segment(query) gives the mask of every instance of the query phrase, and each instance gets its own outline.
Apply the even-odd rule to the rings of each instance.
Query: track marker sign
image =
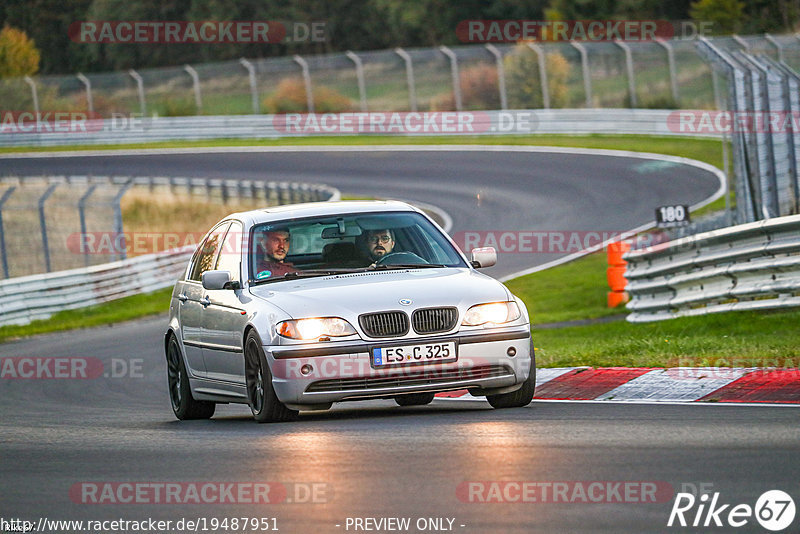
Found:
[[[657,227],[661,228],[670,227],[685,226],[691,223],[688,205],[669,205],[659,207],[655,209]]]

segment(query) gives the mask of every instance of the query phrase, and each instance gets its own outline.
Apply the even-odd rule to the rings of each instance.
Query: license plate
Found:
[[[379,368],[400,365],[407,365],[433,363],[444,363],[457,361],[457,351],[455,342],[450,341],[413,345],[409,345],[374,348],[372,352],[374,368]]]

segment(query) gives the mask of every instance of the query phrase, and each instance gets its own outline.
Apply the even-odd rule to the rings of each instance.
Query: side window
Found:
[[[226,230],[230,226],[230,222],[225,222],[214,229],[204,242],[200,246],[199,252],[196,256],[189,278],[190,280],[201,281],[203,272],[214,269],[214,267],[219,247]]]
[[[233,221],[226,235],[217,260],[216,269],[231,272],[231,281],[240,281],[240,277],[242,250],[242,226],[239,222]]]

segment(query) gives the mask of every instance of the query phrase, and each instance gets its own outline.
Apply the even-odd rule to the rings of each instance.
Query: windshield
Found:
[[[252,280],[258,282],[372,269],[390,269],[439,266],[466,267],[463,259],[441,231],[422,215],[411,212],[384,212],[330,216],[273,222],[254,227],[249,257]]]

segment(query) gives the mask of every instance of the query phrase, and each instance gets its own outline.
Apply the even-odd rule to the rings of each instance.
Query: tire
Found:
[[[208,419],[213,416],[216,406],[214,402],[194,400],[192,396],[187,372],[178,342],[175,336],[171,334],[166,351],[168,387],[172,409],[175,415],[179,420]]]
[[[250,331],[245,342],[245,372],[248,401],[255,420],[260,423],[293,421],[297,419],[299,412],[288,408],[278,399],[272,384],[272,377],[259,339],[254,331]]]
[[[427,405],[433,401],[435,394],[433,393],[418,393],[414,394],[404,395],[395,397],[395,402],[400,406],[410,406]]]
[[[505,408],[524,407],[531,403],[535,392],[536,378],[536,370],[534,349],[532,343],[530,352],[531,356],[530,371],[529,377],[524,381],[522,387],[515,391],[503,394],[493,395],[487,395],[487,399],[491,406],[496,409]]]

